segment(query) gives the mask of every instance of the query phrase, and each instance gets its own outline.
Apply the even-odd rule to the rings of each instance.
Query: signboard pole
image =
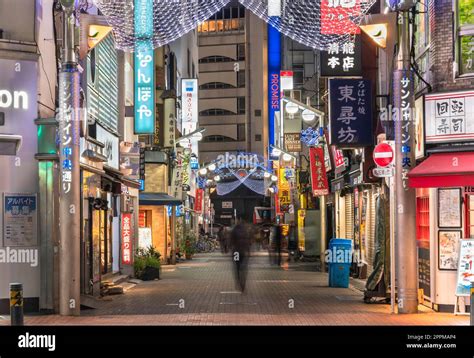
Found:
[[[395,225],[397,229],[395,233],[397,267],[398,299],[398,313],[417,313],[418,309],[417,286],[417,250],[415,234],[416,230],[416,196],[415,189],[409,187],[407,174],[415,165],[415,144],[413,111],[414,107],[414,97],[413,74],[410,68],[410,28],[409,11],[400,12],[400,20],[399,49],[396,69],[394,73],[394,107],[399,109],[400,116],[395,122],[395,155],[396,159],[395,170]]]
[[[63,52],[61,70],[59,74],[59,136],[60,180],[61,184],[59,206],[59,271],[60,275],[59,282],[59,314],[67,316],[80,316],[80,310],[80,189],[81,185],[80,178],[80,119],[78,115],[79,105],[79,75],[74,50],[74,35],[75,27],[74,4],[63,5],[64,17]]]

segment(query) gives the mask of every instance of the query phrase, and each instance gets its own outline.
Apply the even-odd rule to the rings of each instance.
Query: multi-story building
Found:
[[[199,120],[200,126],[206,129],[203,140],[199,143],[200,161],[204,163],[208,163],[216,159],[218,155],[227,152],[245,151],[263,155],[264,149],[265,113],[264,109],[266,81],[265,75],[266,71],[266,23],[237,2],[234,2],[221,10],[206,21],[199,25],[198,30],[199,60]]]
[[[199,126],[205,129],[202,140],[199,144],[199,163],[207,164],[217,159],[220,154],[243,152],[253,153],[266,157],[268,147],[267,118],[267,39],[267,24],[236,1],[234,1],[198,26],[199,64]],[[262,198],[243,185],[227,195],[211,196],[215,212],[215,220],[227,223],[236,215],[251,220],[253,212],[253,207],[261,205]],[[232,207],[223,208],[222,201],[233,202]]]
[[[416,110],[417,115],[416,132],[416,159],[419,164],[410,174],[411,184],[416,187],[416,239],[418,250],[418,285],[425,303],[437,310],[453,312],[453,303],[463,306],[463,295],[468,295],[469,283],[457,278],[458,261],[463,261],[462,250],[460,257],[458,249],[464,238],[474,238],[473,218],[474,204],[472,170],[474,130],[474,3],[469,0],[422,0],[417,5],[414,55],[419,75],[415,76]]]
[[[56,46],[53,31],[53,0],[44,1],[40,4],[33,0],[14,1],[2,0],[0,4],[0,97],[0,165],[2,169],[2,177],[0,181],[0,313],[9,313],[9,283],[18,282],[23,284],[24,294],[24,307],[26,311],[49,310],[53,308],[53,291],[58,288],[53,283],[53,270],[57,263],[57,258],[52,247],[57,245],[57,231],[53,223],[58,214],[54,204],[54,196],[58,191],[52,192],[57,179],[54,168],[54,163],[56,155],[55,146],[42,145],[48,136],[54,140],[56,97]],[[48,123],[53,123],[52,131],[47,130]]]

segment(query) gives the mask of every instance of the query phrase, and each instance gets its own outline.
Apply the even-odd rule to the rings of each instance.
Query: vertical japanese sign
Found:
[[[3,245],[8,247],[11,246],[33,246],[37,245],[37,199],[36,194],[11,194],[5,193],[4,196],[3,230],[4,240]]]
[[[123,213],[122,216],[122,263],[125,265],[130,265],[132,262],[132,227],[131,222],[132,218],[130,213]]]
[[[321,68],[321,76],[331,77],[356,76],[361,76],[362,72],[361,49],[361,40],[360,35],[356,35],[355,38],[350,38],[341,43],[336,40],[328,44],[326,50],[321,52],[320,60]]]
[[[135,109],[134,128],[135,134],[148,134],[153,135],[155,132],[155,91],[153,38],[153,0],[135,0],[134,6],[135,34],[137,39],[137,43],[135,47],[134,58],[135,90]]]
[[[280,210],[282,212],[286,212],[289,210],[289,206],[291,202],[291,188],[289,180],[287,178],[287,173],[285,168],[280,168],[279,170],[278,181],[279,179],[278,191]]]
[[[470,142],[474,141],[474,124],[469,119],[474,113],[474,91],[465,91],[445,93],[437,93],[425,95],[425,101],[426,143]]]
[[[400,70],[394,73],[394,106],[399,114],[399,118],[395,118],[395,124],[396,128],[395,133],[400,133],[400,137],[395,138],[396,143],[399,147],[400,152],[394,155],[398,163],[395,163],[396,171],[401,170],[401,179],[403,190],[409,191],[408,180],[408,172],[415,166],[414,151],[416,149],[411,147],[414,142],[414,116],[412,115],[414,111],[412,100],[414,97],[414,86],[413,75],[412,71]]]
[[[59,72],[59,103],[58,118],[59,124],[58,133],[59,137],[60,177],[60,195],[61,197],[59,210],[61,215],[60,232],[60,237],[73,239],[80,229],[80,218],[79,214],[80,202],[80,189],[81,185],[80,180],[80,119],[78,113],[80,107],[79,98],[80,91],[79,76],[79,72],[73,70],[70,72]]]
[[[175,100],[171,98],[164,99],[164,119],[163,123],[164,123],[163,129],[164,135],[163,147],[174,147],[175,145],[176,118],[176,105]]]
[[[324,161],[324,151],[322,147],[311,147],[310,150],[310,164],[311,176],[312,192],[314,196],[328,195],[329,193],[328,183],[326,173]]]
[[[176,148],[176,156],[175,163],[173,168],[171,188],[171,194],[176,198],[182,198],[182,194],[183,164],[184,155],[183,152],[183,148]]]
[[[196,197],[194,210],[199,213],[201,213],[203,208],[203,207],[204,189],[197,189],[196,192]]]
[[[320,18],[321,34],[327,35],[360,34],[360,27],[353,21],[361,15],[361,0],[321,0],[321,16]]]
[[[306,211],[305,209],[301,209],[299,210],[298,211],[298,217],[297,221],[298,229],[298,246],[300,251],[305,251],[305,221]]]
[[[368,80],[346,79],[332,79],[329,81],[330,99],[330,140],[331,144],[343,147],[356,147],[373,145],[372,120],[372,95],[371,82]]]
[[[198,122],[198,79],[182,79],[181,100],[181,104],[182,108],[181,113],[183,135],[185,135],[196,131]],[[197,145],[197,141],[193,139],[189,140],[190,145],[189,147],[193,153],[197,154],[198,150]]]
[[[190,192],[190,175],[191,171],[190,166],[190,162],[191,154],[189,149],[185,149],[184,151],[182,163],[182,183],[183,199],[185,199],[185,197],[184,197],[189,190]]]
[[[280,111],[280,101],[281,89],[280,80],[281,58],[281,42],[280,33],[276,28],[269,24],[268,25],[268,99],[268,121],[269,145],[275,145],[275,118]]]

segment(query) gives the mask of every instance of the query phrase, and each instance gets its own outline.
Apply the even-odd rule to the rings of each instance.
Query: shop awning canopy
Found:
[[[140,193],[139,198],[139,204],[142,205],[147,205],[162,206],[166,205],[173,206],[181,205],[182,204],[182,200],[176,198],[169,195],[165,193]]]
[[[466,186],[474,186],[474,152],[452,152],[448,153],[440,153],[432,154],[420,164],[408,173],[409,183],[409,187],[420,188],[447,187]]]

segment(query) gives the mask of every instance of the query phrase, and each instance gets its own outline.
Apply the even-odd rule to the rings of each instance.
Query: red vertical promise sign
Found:
[[[132,262],[131,257],[132,253],[131,226],[131,214],[125,212],[122,216],[122,263],[125,265],[131,265]]]
[[[310,166],[311,172],[312,192],[314,196],[328,195],[329,193],[328,184],[325,167],[324,158],[324,151],[322,147],[317,148],[313,147],[310,150]]]

